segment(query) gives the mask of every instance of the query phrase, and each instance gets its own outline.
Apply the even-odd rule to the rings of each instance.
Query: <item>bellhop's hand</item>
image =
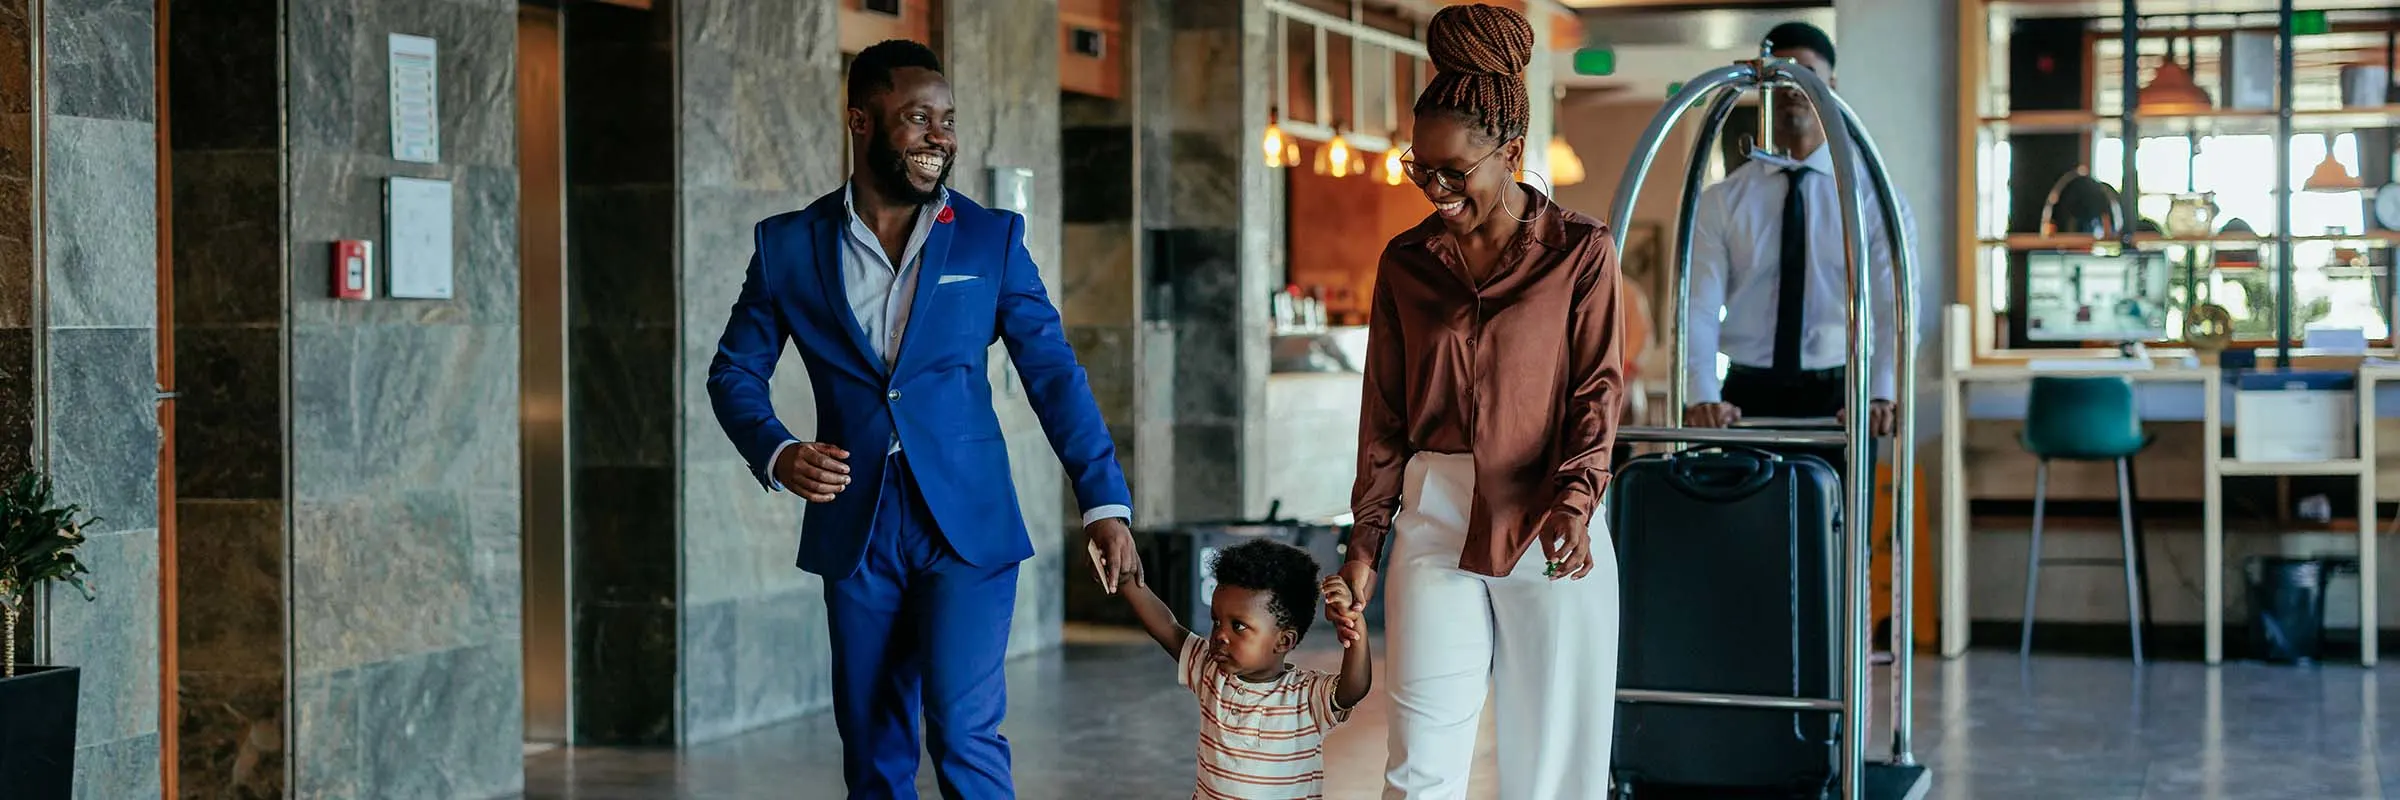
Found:
[[[1129,529],[1123,519],[1109,518],[1094,522],[1087,527],[1087,551],[1092,561],[1095,575],[1107,593],[1116,594],[1122,586],[1146,586],[1146,577]]]
[[[1739,408],[1729,403],[1716,402],[1688,404],[1684,412],[1684,425],[1691,427],[1725,428],[1740,420],[1742,415]]]
[[[1873,400],[1870,405],[1870,418],[1869,422],[1870,434],[1877,437],[1888,437],[1896,434],[1896,426],[1897,416],[1895,404],[1888,400]],[[1847,426],[1847,408],[1836,414],[1837,422]]]
[[[1324,611],[1324,618],[1337,626],[1339,640],[1347,647],[1365,636],[1364,610],[1376,589],[1377,572],[1367,560],[1348,560],[1339,568],[1337,577],[1345,584],[1348,590],[1345,602],[1337,603],[1329,596]]]
[[[1551,579],[1569,578],[1579,580],[1588,575],[1595,565],[1590,550],[1588,522],[1579,515],[1554,509],[1545,513],[1536,530],[1549,564],[1544,574]]]
[[[811,503],[831,502],[850,483],[850,470],[845,461],[849,456],[848,452],[832,445],[819,442],[809,442],[785,447],[773,467],[773,474],[778,483]]]

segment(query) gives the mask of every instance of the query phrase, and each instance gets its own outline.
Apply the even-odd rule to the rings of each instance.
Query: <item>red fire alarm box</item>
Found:
[[[340,300],[367,300],[371,298],[372,254],[372,242],[364,240],[340,240],[335,243],[331,271],[332,298]]]

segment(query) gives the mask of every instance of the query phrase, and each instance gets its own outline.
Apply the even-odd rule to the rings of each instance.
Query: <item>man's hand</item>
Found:
[[[850,482],[850,468],[844,461],[850,456],[846,450],[820,442],[810,442],[784,447],[771,472],[779,484],[811,503],[831,502]]]
[[[1326,576],[1320,583],[1320,591],[1326,607],[1328,618],[1341,626],[1337,628],[1337,636],[1343,647],[1351,647],[1363,632],[1363,607],[1352,604],[1352,594],[1347,580],[1338,574]]]
[[[1595,566],[1590,547],[1588,522],[1582,516],[1553,509],[1545,513],[1537,528],[1537,535],[1549,563],[1544,575],[1553,580],[1562,578],[1583,579]]]
[[[1329,596],[1323,616],[1338,627],[1338,637],[1346,647],[1366,636],[1364,610],[1376,590],[1376,572],[1370,563],[1364,560],[1348,560],[1339,569],[1337,575],[1329,577],[1327,582],[1340,580],[1345,588],[1343,603],[1335,603]]]
[[[1870,435],[1878,437],[1888,437],[1896,434],[1897,414],[1895,404],[1888,400],[1873,400],[1870,405]],[[1837,422],[1847,425],[1847,408],[1836,414]]]
[[[1087,550],[1092,560],[1095,574],[1103,587],[1110,594],[1116,594],[1122,586],[1146,586],[1146,580],[1140,560],[1129,529],[1124,520],[1112,517],[1094,522],[1087,527]]]
[[[1686,426],[1693,427],[1721,428],[1728,427],[1739,420],[1742,416],[1739,408],[1729,403],[1690,403],[1684,411],[1684,422]]]

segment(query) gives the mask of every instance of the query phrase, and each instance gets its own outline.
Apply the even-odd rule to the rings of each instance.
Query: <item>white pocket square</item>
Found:
[[[946,274],[939,277],[938,285],[942,285],[979,280],[981,276],[965,274]]]

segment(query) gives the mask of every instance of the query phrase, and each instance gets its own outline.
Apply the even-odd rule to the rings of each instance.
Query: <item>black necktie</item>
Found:
[[[1782,218],[1780,279],[1772,367],[1778,373],[1792,373],[1801,370],[1801,345],[1805,314],[1807,255],[1807,220],[1803,181],[1808,171],[1805,166],[1787,170],[1788,186]]]

